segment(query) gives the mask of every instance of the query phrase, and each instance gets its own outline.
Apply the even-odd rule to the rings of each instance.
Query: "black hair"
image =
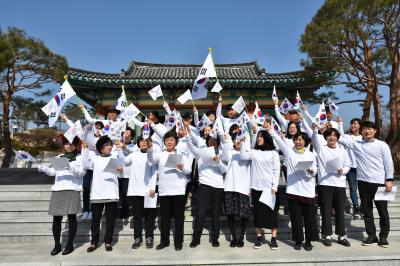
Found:
[[[293,137],[293,141],[294,141],[299,137],[301,137],[305,142],[304,148],[305,147],[307,147],[310,143],[311,141],[307,134],[304,132],[300,132],[296,133]]]
[[[210,125],[203,128],[200,132],[200,137],[204,138],[205,137],[204,133],[204,129],[208,127],[210,127],[212,129],[213,128],[213,124],[210,124]]]
[[[233,105],[232,104],[228,104],[227,106],[226,104],[225,110],[227,111],[234,108],[232,108]]]
[[[236,132],[229,135],[231,135],[232,142],[235,143],[238,133]]]
[[[216,141],[217,141],[217,143],[216,147],[218,147],[220,144],[220,140],[218,136],[216,139],[210,136],[206,137],[205,139],[207,147],[208,147],[212,146],[210,144],[210,140],[212,139]]]
[[[215,117],[216,116],[216,112],[212,111],[213,110],[209,110],[205,113],[207,117],[211,115],[212,113]]]
[[[291,121],[289,122],[288,123],[286,131],[286,138],[290,139],[294,139],[293,138],[295,134],[293,135],[292,136],[289,132],[289,128],[291,124],[295,124],[296,128],[297,128],[297,132],[295,133],[301,132],[300,125],[298,122]]]
[[[350,120],[350,124],[355,123],[353,122],[358,122],[358,123],[361,127],[362,123],[362,120],[359,118],[354,118]]]
[[[160,121],[160,115],[158,111],[156,110],[152,110],[150,113],[154,115],[156,117],[157,121],[158,124]]]
[[[340,137],[340,134],[338,130],[334,128],[329,128],[325,130],[323,134],[324,138],[325,139],[333,133],[334,133],[337,138],[338,141]]]
[[[70,142],[69,142],[67,138],[63,135],[62,134],[61,141],[63,145],[70,144],[74,145],[77,149],[78,147],[81,143],[81,139],[80,141],[79,137],[75,136],[71,144]]]
[[[186,121],[186,120],[193,119],[193,115],[191,113],[187,112],[182,115],[182,119]]]
[[[107,117],[109,113],[116,113],[118,116],[120,113],[120,111],[114,108],[110,108],[112,109],[108,109],[105,114],[105,117]]]
[[[292,109],[287,112],[290,114],[298,114],[298,111],[293,109]]]
[[[264,140],[264,144],[260,146],[260,144],[259,146],[256,140],[256,142],[255,149],[258,150],[264,151],[275,150],[276,147],[275,146],[272,138],[269,133],[265,130],[262,130],[257,133],[257,138],[258,138],[260,134]]]
[[[95,124],[95,129],[97,125],[98,126],[101,128],[99,129],[102,129],[104,128],[104,126],[103,122],[99,121],[96,121]]]
[[[105,144],[110,144],[112,145],[113,143],[111,139],[107,136],[101,136],[96,143],[96,149],[101,155],[102,153],[101,151]]]
[[[137,147],[141,148],[140,147],[140,142],[144,140],[147,140],[145,139],[141,136],[139,137],[138,138],[136,142]]]
[[[363,121],[361,125],[361,130],[364,128],[372,128],[376,130],[376,124],[374,122],[368,121]]]
[[[175,139],[176,141],[176,145],[178,142],[178,138],[175,128],[173,128],[173,129],[169,131],[166,133],[165,134],[163,140],[164,143],[167,138],[171,138],[171,137]]]
[[[233,132],[239,128],[240,127],[236,124],[232,124],[230,128],[229,129],[229,135],[231,135],[232,137]]]
[[[125,131],[130,131],[131,133],[131,138],[133,139],[135,136],[135,130],[129,127],[127,127]],[[123,132],[122,131],[121,136],[123,136]]]

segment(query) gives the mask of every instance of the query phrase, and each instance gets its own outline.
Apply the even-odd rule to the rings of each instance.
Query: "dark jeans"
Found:
[[[198,188],[198,199],[196,220],[195,221],[193,235],[193,240],[200,240],[204,226],[204,221],[206,217],[208,208],[210,205],[211,211],[212,224],[211,240],[218,240],[220,232],[220,219],[221,207],[224,196],[224,188],[216,188],[206,185],[200,184]]]
[[[170,243],[169,239],[170,235],[171,225],[170,227],[171,218],[174,217],[175,221],[175,230],[174,243],[179,245],[183,243],[184,221],[184,215],[186,198],[185,195],[175,195],[173,196],[160,196],[159,199],[160,203],[161,221],[161,243],[166,244]]]
[[[87,170],[85,175],[83,177],[83,212],[89,212],[91,211],[90,204],[90,198],[91,184],[93,176],[93,170]]]
[[[133,218],[134,226],[134,239],[138,238],[142,239],[143,219],[144,217],[145,227],[145,237],[153,237],[154,225],[155,218],[157,214],[157,208],[144,208],[144,196],[128,196],[128,203],[132,206],[134,219]]]
[[[349,185],[350,191],[350,195],[353,206],[359,206],[358,198],[357,193],[357,169],[355,168],[350,168],[350,170],[346,175],[347,180]]]
[[[91,244],[97,245],[99,241],[100,229],[100,224],[104,207],[105,207],[106,225],[106,230],[105,234],[104,239],[105,244],[111,244],[112,242],[114,230],[115,221],[117,213],[117,208],[118,202],[110,202],[106,203],[91,203],[92,211],[91,234],[92,235]]]
[[[346,188],[342,187],[338,187],[328,186],[319,185],[319,197],[321,205],[322,223],[321,233],[327,236],[332,235],[332,207],[335,211],[335,234],[339,236],[344,236],[345,234],[344,208],[345,202]]]
[[[361,181],[359,179],[358,186],[360,195],[361,203],[363,207],[364,220],[365,226],[366,231],[369,236],[376,236],[376,229],[374,221],[373,210],[373,200],[378,211],[380,219],[380,232],[379,236],[387,238],[390,230],[390,222],[388,210],[387,205],[388,207],[388,201],[374,201],[375,194],[379,186],[383,186],[383,185]]]
[[[315,241],[319,240],[316,216],[316,207],[317,206],[301,202],[295,199],[288,199],[290,213],[292,232],[292,239],[296,242],[301,242],[304,240],[303,225],[305,229],[305,237],[306,241]]]
[[[119,210],[118,210],[120,218],[125,217],[129,216],[128,215],[128,208],[127,193],[129,181],[129,178],[118,178],[119,190]]]

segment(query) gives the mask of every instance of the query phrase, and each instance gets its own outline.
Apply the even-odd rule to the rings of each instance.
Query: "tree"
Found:
[[[363,105],[363,119],[369,119],[371,106],[374,107],[375,120],[378,130],[379,137],[379,130],[382,124],[382,116],[379,91],[378,92],[379,85],[385,85],[387,80],[387,65],[385,64],[386,52],[385,46],[383,40],[383,34],[382,27],[377,15],[381,13],[380,8],[385,5],[391,5],[393,1],[386,1],[380,5],[371,4],[371,1],[355,0],[327,0],[307,26],[304,33],[301,37],[301,45],[300,50],[308,54],[308,60],[303,63],[306,69],[315,70],[333,70],[339,73],[334,84],[343,84],[347,86],[351,92],[357,92],[364,96]]]
[[[13,97],[17,92],[24,91],[30,92],[35,96],[40,96],[48,91],[43,92],[42,87],[44,84],[56,81],[61,82],[65,73],[67,72],[68,66],[65,57],[56,54],[50,51],[45,45],[43,41],[27,36],[24,30],[13,27],[9,27],[6,33],[0,32],[0,67],[1,75],[0,80],[1,98],[3,101],[3,116],[2,139],[6,154],[3,160],[2,167],[9,167],[12,151],[9,127],[10,113],[10,105]]]

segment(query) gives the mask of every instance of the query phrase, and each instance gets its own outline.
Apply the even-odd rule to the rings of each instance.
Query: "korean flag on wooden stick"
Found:
[[[302,104],[302,100],[301,99],[298,91],[297,91],[295,100],[294,109],[298,110],[300,109]]]
[[[239,115],[246,107],[246,105],[244,100],[242,96],[240,96],[236,102],[232,105],[232,109],[238,113]]]
[[[65,138],[71,143],[72,143],[76,135],[77,136],[82,140],[84,139],[84,134],[82,126],[79,120],[77,120],[74,124],[74,126],[71,126],[64,134]]]
[[[207,114],[203,114],[203,115],[198,124],[197,127],[200,131],[204,129],[206,127],[212,124],[212,123],[206,115]]]
[[[338,110],[339,112],[339,107],[330,99],[328,99],[328,101],[330,112],[336,114],[337,116],[339,115]]]
[[[150,125],[146,122],[144,122],[144,124],[142,128],[142,138],[144,139],[148,139],[150,136]]]
[[[49,127],[52,127],[55,123],[56,122],[64,104],[73,96],[76,95],[72,87],[68,81],[69,80],[65,80],[61,87],[61,89],[50,101],[47,105],[42,108],[42,110],[45,114],[49,116]]]
[[[285,98],[282,102],[279,108],[279,110],[280,112],[285,114],[290,110],[294,107],[293,106],[289,100],[285,97]]]
[[[217,81],[211,90],[211,92],[221,93],[219,92],[223,89],[219,82],[220,81]]]
[[[192,98],[193,100],[202,99],[207,97],[208,88],[209,84],[209,78],[217,77],[212,58],[211,51],[210,51],[202,67],[201,68],[195,81],[192,90]]]
[[[278,99],[276,91],[276,88],[274,84],[272,96],[272,100],[276,100],[277,102]]]
[[[126,109],[127,105],[127,100],[126,96],[123,85],[122,87],[122,91],[121,95],[118,99],[114,104],[114,108],[121,111],[125,109]]]
[[[278,134],[281,132],[281,128],[279,124],[274,118],[274,117],[271,116],[271,126],[274,131]]]
[[[323,103],[321,103],[319,109],[319,110],[314,119],[315,119],[315,124],[319,127],[321,128],[328,122],[325,108],[325,104]]]
[[[189,89],[186,92],[176,99],[182,104],[185,104],[188,100],[192,100],[192,95]]]
[[[123,118],[128,121],[132,121],[140,112],[140,111],[132,102],[124,111],[122,115]]]
[[[148,91],[148,92],[154,101],[157,100],[158,97],[163,96],[162,90],[160,85],[157,85],[157,86]]]
[[[216,119],[214,124],[213,125],[212,130],[210,134],[212,138],[217,139],[219,134],[223,135],[223,129],[224,131],[222,124],[222,122],[219,116]]]
[[[255,105],[256,105],[252,118],[253,122],[254,121],[258,124],[263,125],[265,121],[264,115],[262,113],[261,109],[260,109],[258,104],[256,101]]]

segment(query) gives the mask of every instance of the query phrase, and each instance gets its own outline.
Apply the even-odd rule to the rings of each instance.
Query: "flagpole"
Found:
[[[208,48],[209,53],[211,53],[211,58],[215,72],[216,76],[216,82],[220,82],[219,81],[216,69],[212,55],[212,48],[210,48],[212,47]],[[220,97],[221,96],[222,98],[221,92],[220,94],[220,90],[218,93]]]

